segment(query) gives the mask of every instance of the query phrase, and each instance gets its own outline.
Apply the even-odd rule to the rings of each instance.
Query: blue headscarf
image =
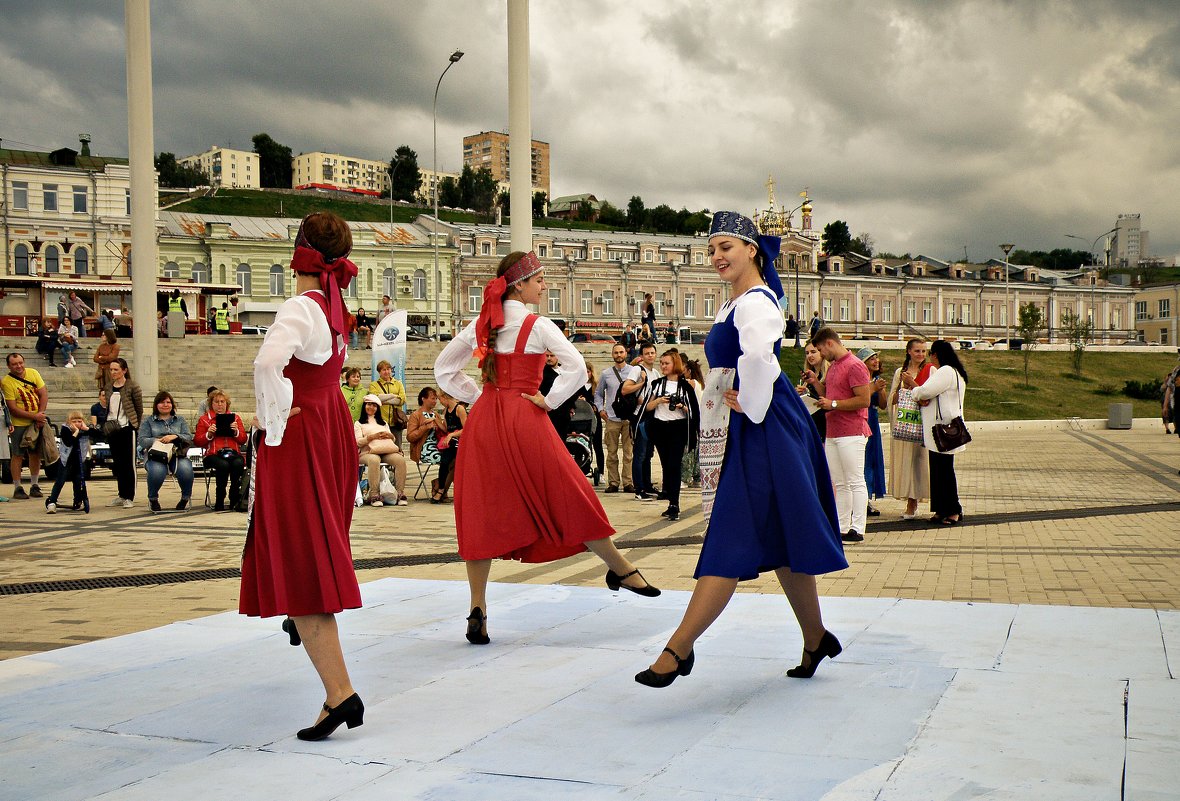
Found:
[[[751,219],[739,213],[730,211],[719,211],[713,215],[708,237],[711,241],[714,236],[729,236],[755,245],[763,258],[763,268],[762,275],[767,285],[780,300],[786,295],[774,265],[781,248],[781,237],[759,234],[756,226]]]

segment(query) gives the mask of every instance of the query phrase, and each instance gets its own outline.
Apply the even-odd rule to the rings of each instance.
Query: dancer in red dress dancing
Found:
[[[533,563],[551,561],[591,550],[607,564],[606,584],[614,591],[621,587],[650,598],[660,594],[617,549],[610,538],[614,532],[593,490],[548,421],[547,412],[563,403],[586,382],[585,360],[550,319],[530,313],[525,304],[537,304],[547,289],[542,266],[534,253],[512,252],[501,261],[495,278],[485,288],[481,315],[449,343],[436,362],[435,373],[441,389],[471,405],[458,453],[455,483],[455,508],[459,555],[465,560],[472,601],[466,637],[474,644],[488,644],[486,588],[493,558],[501,558]],[[546,397],[538,392],[548,349],[559,357],[558,376]],[[474,353],[481,357],[483,389],[462,372]]]
[[[348,537],[358,472],[358,458],[350,412],[339,390],[339,374],[345,358],[344,336],[347,332],[341,291],[358,272],[347,258],[353,240],[345,221],[330,213],[312,213],[301,224],[291,265],[296,274],[296,294],[281,306],[254,360],[257,413],[265,430],[265,440],[258,450],[253,501],[242,566],[240,612],[253,616],[289,615],[284,625],[296,645],[300,638],[325,688],[326,699],[316,724],[297,733],[302,740],[322,740],[344,722],[351,728],[362,724],[364,705],[352,688],[341,647],[334,613],[362,606]]]

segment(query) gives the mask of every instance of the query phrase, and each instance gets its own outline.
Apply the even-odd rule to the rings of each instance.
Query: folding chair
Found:
[[[418,473],[419,483],[414,495],[414,500],[420,500],[420,493],[425,490],[428,498],[432,494],[426,488],[426,482],[429,476],[431,467],[437,467],[442,458],[437,448],[435,431],[431,430],[427,435],[421,450],[419,460],[413,460]]]

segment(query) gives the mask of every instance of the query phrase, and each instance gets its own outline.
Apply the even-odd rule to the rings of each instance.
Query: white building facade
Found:
[[[178,159],[179,164],[201,169],[208,175],[213,186],[233,188],[260,189],[260,163],[258,154],[252,152],[214,146],[204,152]]]

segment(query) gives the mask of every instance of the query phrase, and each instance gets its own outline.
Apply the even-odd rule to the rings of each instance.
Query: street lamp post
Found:
[[[1009,286],[1009,275],[1010,269],[1008,259],[1010,251],[1016,246],[1011,243],[1005,243],[1000,245],[1005,257],[1004,263],[1005,269],[1005,312],[1006,342],[1007,346],[1011,349],[1011,322],[1012,310],[1010,305]]]
[[[392,278],[389,292],[391,300],[396,307],[397,301],[396,295],[397,287],[396,269],[394,265],[395,253],[394,214],[393,180],[397,169],[403,162],[404,157],[395,153],[392,159],[393,166],[390,171],[390,236],[391,274]]]
[[[433,253],[435,284],[435,317],[436,333],[441,341],[442,326],[440,302],[441,298],[441,274],[439,268],[439,247],[438,243],[439,227],[438,195],[439,187],[437,156],[437,102],[439,90],[443,78],[449,69],[463,57],[464,53],[456,49],[449,57],[448,65],[443,71],[438,80],[434,94],[432,115],[433,119],[433,182],[434,186],[433,199],[434,225],[433,238]]]
[[[1098,317],[1095,305],[1096,274],[1090,277],[1091,283],[1091,321],[1092,335],[1096,334]],[[1116,226],[1094,238],[1088,251],[1091,261],[1091,266],[1095,268],[1094,272],[1097,273],[1098,262],[1095,255],[1097,242],[1104,237],[1118,230]],[[1068,234],[1064,237],[1077,239],[1083,241],[1088,241],[1083,236]]]

